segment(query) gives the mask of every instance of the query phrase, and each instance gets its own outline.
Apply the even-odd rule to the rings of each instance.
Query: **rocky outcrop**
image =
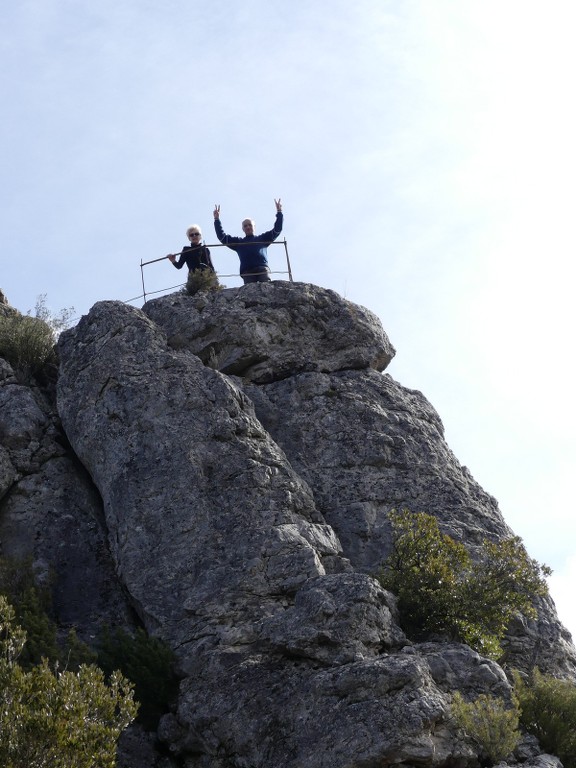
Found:
[[[314,371],[328,372],[371,367],[382,371],[396,353],[375,315],[364,308],[343,300],[333,292],[305,284],[297,284],[277,281],[260,285],[256,291],[244,288],[224,290],[215,296],[203,292],[192,297],[182,293],[148,302],[145,307],[146,314],[165,330],[171,349],[187,349],[208,365],[224,373],[259,383],[279,380],[301,372]]]
[[[55,608],[59,624],[63,631],[74,627],[86,642],[93,642],[104,622],[114,625],[126,623],[132,610],[126,600],[108,549],[107,533],[103,525],[101,498],[86,471],[76,460],[61,429],[54,405],[41,389],[21,384],[8,364],[0,359],[0,554],[10,559],[31,560],[39,580],[53,584]]]
[[[494,539],[511,534],[494,499],[482,490],[445,444],[441,419],[421,393],[404,388],[383,372],[395,353],[376,316],[333,293],[311,285],[275,282],[188,296],[181,292],[148,302],[142,311],[116,302],[99,302],[59,343],[58,413],[45,393],[17,382],[8,365],[3,366],[0,393],[0,533],[3,550],[32,556],[39,571],[57,570],[58,620],[79,626],[85,638],[98,631],[98,618],[129,627],[135,618],[174,649],[182,682],[174,711],[163,718],[158,734],[172,758],[153,758],[150,740],[134,731],[131,738],[142,756],[125,764],[197,767],[369,768],[394,763],[425,766],[476,766],[478,757],[447,716],[453,691],[511,696],[504,669],[460,644],[409,642],[398,625],[395,598],[372,577],[390,550],[389,510],[403,507],[435,514],[444,530],[474,550],[485,536]],[[575,677],[576,653],[549,600],[541,602],[538,622],[520,622],[510,631],[508,663]],[[526,766],[556,764],[526,739],[516,755]]]

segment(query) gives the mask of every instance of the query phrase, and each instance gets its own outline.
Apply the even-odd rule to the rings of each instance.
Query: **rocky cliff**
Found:
[[[484,537],[495,540],[511,534],[494,498],[482,490],[446,445],[440,417],[420,392],[406,389],[383,372],[395,352],[375,315],[327,290],[306,284],[275,282],[188,296],[180,292],[148,302],[141,311],[118,302],[101,302],[60,338],[57,406],[48,389],[19,383],[9,365],[0,360],[0,535],[3,554],[32,557],[39,577],[55,571],[55,606],[61,627],[76,626],[83,639],[95,638],[103,622],[129,627],[139,623],[170,645],[177,657],[181,683],[175,710],[162,719],[158,736],[169,757],[153,753],[125,765],[201,768],[374,768],[394,763],[420,766],[477,765],[475,750],[457,735],[446,716],[452,693],[510,695],[504,668],[459,644],[409,642],[398,625],[394,598],[372,577],[390,550],[389,510],[406,508],[436,515],[444,531],[474,550]],[[576,678],[576,652],[549,599],[540,601],[537,621],[518,621],[507,638],[507,665]],[[517,755],[527,766],[555,762],[526,743]]]

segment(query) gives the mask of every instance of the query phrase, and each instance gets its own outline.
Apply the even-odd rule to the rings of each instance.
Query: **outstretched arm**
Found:
[[[222,226],[219,216],[220,216],[220,205],[216,204],[213,212],[214,218],[214,226],[216,234],[218,239],[221,243],[226,244],[232,242],[237,242],[239,238],[233,238],[225,233]]]
[[[276,207],[276,217],[274,226],[270,233],[266,233],[268,237],[272,240],[275,240],[280,234],[282,230],[283,222],[282,204],[280,198],[274,200]]]

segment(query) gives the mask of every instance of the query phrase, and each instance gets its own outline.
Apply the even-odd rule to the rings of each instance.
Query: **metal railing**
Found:
[[[146,304],[147,297],[159,293],[161,293],[183,287],[186,283],[180,283],[174,286],[164,288],[153,291],[147,291],[144,278],[144,267],[156,263],[163,261],[170,257],[166,256],[146,261],[140,261],[142,287],[143,293],[140,295],[127,300],[123,303],[129,303],[143,298]],[[287,245],[287,241],[284,239],[271,242],[259,241],[252,241],[245,245],[266,245],[267,247],[275,245],[284,245],[287,268],[287,271],[267,270],[264,272],[250,274],[281,274],[288,275],[288,278],[292,283],[293,279]],[[229,245],[221,243],[215,244],[202,244],[208,248],[229,247]],[[239,273],[225,274],[215,273],[220,277],[237,277]],[[179,256],[184,252],[184,250],[170,255]],[[242,246],[242,243],[234,243],[235,246]]]

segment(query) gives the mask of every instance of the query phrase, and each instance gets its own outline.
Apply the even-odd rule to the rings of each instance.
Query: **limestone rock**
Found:
[[[443,531],[466,546],[472,552],[486,539],[494,540],[513,535],[502,515],[495,499],[480,487],[467,468],[460,464],[445,441],[443,425],[436,411],[420,392],[403,387],[390,377],[370,369],[298,374],[286,379],[261,385],[237,381],[252,401],[259,420],[282,449],[293,467],[312,489],[318,507],[339,538],[345,555],[356,569],[375,574],[390,551],[391,535],[387,514],[392,509],[435,514]],[[576,657],[570,636],[559,622],[551,598],[540,600],[538,620],[515,622],[506,643],[508,664],[522,669],[536,665],[544,672],[575,675]]]
[[[0,414],[0,539],[2,556],[17,561],[31,560],[38,578],[52,585],[55,615],[62,630],[75,628],[79,636],[87,642],[93,642],[105,621],[112,625],[128,621],[129,610],[114,571],[101,521],[101,500],[84,469],[78,465],[62,432],[54,405],[38,388],[18,383],[6,361],[0,361]]]
[[[322,558],[339,555],[340,544],[315,507],[308,487],[294,473],[278,446],[271,440],[256,419],[250,402],[228,378],[202,364],[195,356],[168,348],[164,333],[139,311],[113,302],[102,302],[71,332],[66,333],[61,344],[62,368],[59,384],[59,406],[67,434],[102,495],[112,551],[118,570],[137,610],[150,631],[160,631],[175,649],[203,640],[248,643],[254,638],[254,622],[283,608],[283,600],[309,578],[325,574]]]
[[[302,371],[330,371],[371,367],[381,371],[388,365],[395,352],[377,317],[366,309],[339,297],[335,292],[306,284],[276,281],[269,283],[251,284],[235,289],[227,289],[211,295],[202,292],[191,297],[184,293],[174,294],[147,302],[143,311],[166,332],[170,346],[191,351],[208,365],[224,373],[237,375],[259,383],[278,380]]]
[[[178,656],[182,682],[175,711],[162,719],[159,735],[176,759],[190,768],[268,767],[347,768],[397,763],[474,766],[478,758],[471,746],[460,741],[448,716],[452,692],[510,697],[510,686],[501,667],[461,645],[440,643],[410,644],[397,624],[395,600],[371,577],[391,547],[386,513],[395,506],[436,514],[444,530],[474,549],[485,536],[495,539],[511,534],[494,499],[484,492],[446,446],[440,417],[420,393],[408,390],[379,372],[393,353],[370,314],[319,288],[273,282],[191,297],[180,294],[147,303],[144,312],[115,302],[100,302],[60,342],[59,410],[67,437],[101,495],[109,546],[118,578],[148,631],[166,640]],[[537,661],[540,625],[517,627],[515,653]],[[573,674],[575,651],[568,640],[545,662],[566,674]],[[550,632],[562,633],[551,603],[541,607]]]
[[[259,637],[274,649],[287,656],[300,657],[330,664],[341,664],[377,656],[385,649],[403,646],[407,640],[395,622],[396,608],[391,595],[380,587],[377,582],[361,574],[350,573],[308,579],[295,596],[294,605],[260,623]]]
[[[438,766],[448,763],[474,765],[475,755],[469,745],[459,740],[448,724],[450,692],[456,688],[471,696],[476,691],[509,699],[510,689],[502,669],[462,645],[427,644],[421,647],[408,646],[398,652],[335,666],[305,663],[297,658],[256,658],[212,656],[184,682],[178,716],[167,716],[162,724],[160,734],[178,754],[201,752],[212,756],[221,750],[250,765],[319,768],[387,765],[401,763]],[[215,684],[208,700],[199,694],[207,689],[209,679]],[[233,760],[221,764],[232,766]]]
[[[445,442],[442,422],[434,409],[419,392],[402,387],[390,377],[372,370],[346,371],[330,373],[306,373],[261,386],[242,382],[243,389],[252,400],[261,423],[282,448],[294,468],[313,490],[317,505],[339,536],[346,555],[356,568],[375,573],[389,553],[390,535],[387,514],[392,509],[426,512],[437,516],[445,532],[469,545],[477,544],[484,537],[496,538],[511,534],[493,498],[483,491],[465,468],[461,466]]]
[[[399,628],[395,598],[372,577],[391,548],[388,511],[404,508],[435,514],[444,530],[474,551],[485,536],[494,540],[511,533],[494,499],[479,486],[446,445],[440,417],[424,396],[381,374],[395,353],[376,317],[327,290],[298,283],[275,282],[190,296],[180,293],[154,300],[140,310],[115,302],[100,302],[59,341],[58,413],[50,392],[18,381],[9,365],[0,359],[0,537],[4,556],[30,556],[40,577],[55,573],[55,607],[61,628],[77,626],[85,640],[95,637],[103,622],[130,628],[136,615],[150,633],[165,640],[177,655],[181,686],[175,708],[161,720],[158,735],[170,757],[157,751],[154,736],[134,727],[122,740],[119,765],[153,768],[271,768],[367,768],[395,764],[478,768],[476,748],[461,739],[448,714],[455,690],[472,699],[483,692],[508,700],[512,691],[502,667],[458,643],[410,643]],[[519,620],[508,630],[506,665],[576,678],[576,652],[549,599],[540,601],[538,621]],[[557,768],[558,761],[525,738],[514,757],[528,768]]]

